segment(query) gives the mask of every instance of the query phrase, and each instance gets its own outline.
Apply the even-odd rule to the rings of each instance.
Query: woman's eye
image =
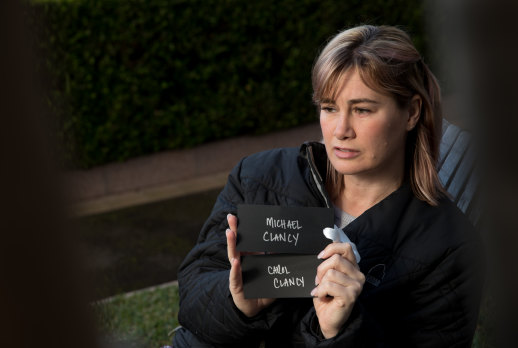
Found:
[[[355,109],[354,107],[354,112],[358,114],[363,115],[367,114],[371,112],[371,110],[364,108],[360,108],[356,107]]]
[[[321,110],[322,110],[328,113],[332,113],[336,111],[337,110],[333,107],[329,106],[321,106]]]

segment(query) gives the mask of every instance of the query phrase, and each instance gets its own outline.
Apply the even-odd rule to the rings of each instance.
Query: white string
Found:
[[[330,239],[334,242],[349,243],[351,246],[356,259],[356,262],[359,263],[361,259],[360,255],[355,244],[352,242],[350,240],[347,236],[343,231],[343,230],[335,225],[334,224],[334,228],[327,227],[323,229],[323,233],[326,238]]]

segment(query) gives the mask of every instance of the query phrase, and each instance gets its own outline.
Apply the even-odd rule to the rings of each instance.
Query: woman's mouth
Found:
[[[335,156],[342,159],[351,159],[356,157],[361,153],[357,150],[346,148],[335,147],[333,148]]]

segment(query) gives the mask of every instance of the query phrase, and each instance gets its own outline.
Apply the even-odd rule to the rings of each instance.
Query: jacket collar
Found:
[[[315,168],[322,179],[323,183],[325,183],[325,181],[327,170],[327,153],[324,144],[317,142],[304,142],[300,148],[300,153],[303,157],[308,158],[308,152],[313,152],[313,163],[315,166]]]
[[[299,152],[299,156],[303,158],[309,166],[309,175],[308,179],[314,184],[313,188],[323,201],[324,205],[329,208],[333,206],[325,187],[325,181],[327,169],[327,155],[325,147],[322,143],[314,142],[306,142],[301,145]]]

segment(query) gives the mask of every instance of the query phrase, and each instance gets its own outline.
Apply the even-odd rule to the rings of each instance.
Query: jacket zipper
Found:
[[[323,187],[323,182],[322,178],[320,174],[316,168],[316,165],[314,159],[313,151],[311,146],[307,146],[308,156],[308,160],[312,176],[316,184],[317,188],[325,203],[327,208],[330,208],[331,206],[328,196]]]

